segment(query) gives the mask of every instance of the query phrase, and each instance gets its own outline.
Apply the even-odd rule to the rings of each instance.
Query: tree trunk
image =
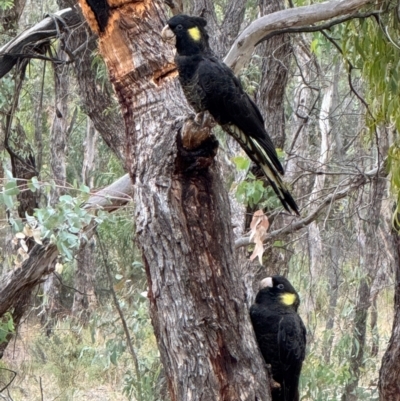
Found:
[[[50,204],[55,205],[61,195],[65,194],[66,190],[66,154],[68,134],[68,117],[69,113],[68,96],[70,87],[68,72],[69,66],[65,63],[68,59],[68,54],[59,47],[57,54],[57,58],[65,62],[53,65],[54,70],[55,90],[55,103],[53,121],[50,136],[51,150],[50,161],[52,176],[57,186],[50,194]],[[54,274],[50,274],[43,285],[43,313],[41,317],[42,324],[46,326],[46,334],[50,335],[58,314],[62,310],[61,301],[61,284]]]
[[[357,401],[356,391],[364,361],[364,352],[366,335],[367,315],[370,304],[371,286],[377,271],[377,244],[378,230],[382,200],[385,195],[386,179],[378,175],[371,181],[371,190],[364,202],[370,206],[365,210],[364,220],[360,220],[360,227],[358,231],[358,238],[361,250],[360,266],[363,274],[360,280],[358,291],[358,296],[355,308],[355,313],[353,331],[353,342],[350,359],[350,376],[351,378],[345,387],[342,397],[342,401]],[[378,166],[383,155],[387,155],[388,147],[387,129],[382,129],[377,132],[379,144],[377,151],[378,155]]]
[[[336,222],[335,227],[335,232],[330,250],[330,264],[327,269],[328,279],[329,306],[325,328],[324,343],[322,351],[326,363],[329,364],[331,355],[332,346],[334,339],[334,327],[339,288],[339,277],[341,269],[341,253],[340,255],[341,244],[339,226],[341,225]]]
[[[285,127],[284,104],[284,98],[288,76],[288,72],[292,55],[292,49],[290,41],[290,36],[282,34],[274,36],[260,46],[257,53],[262,57],[262,63],[261,67],[262,75],[258,92],[256,97],[257,103],[265,120],[267,130],[276,148],[283,149],[285,141]],[[262,16],[284,9],[284,0],[259,0],[259,6]]]
[[[17,194],[18,206],[18,216],[22,222],[26,222],[26,214],[32,215],[35,208],[39,207],[39,193],[28,190],[27,183],[33,176],[37,175],[35,155],[27,139],[27,135],[19,122],[13,124],[25,75],[25,70],[28,62],[24,61],[18,67],[15,82],[15,90],[13,100],[9,99],[10,105],[8,113],[6,114],[4,146],[9,155],[11,163],[13,177],[18,178],[17,183],[21,191]],[[19,293],[13,300],[11,314],[16,332],[20,322],[30,303],[32,288],[26,288],[24,292]],[[3,256],[7,257],[11,255],[12,251],[10,234],[6,238],[8,241],[3,249]],[[0,356],[1,358],[10,341],[13,337],[13,334],[8,334],[7,338],[0,346]],[[35,243],[32,238],[24,238],[29,252],[33,248]],[[12,217],[12,210],[7,218]]]
[[[399,227],[392,229],[392,238],[394,251],[395,288],[394,303],[394,318],[391,337],[389,341],[389,344],[382,359],[382,363],[379,375],[379,382],[378,386],[380,396],[379,401],[400,401],[400,242]]]
[[[135,196],[137,241],[142,251],[148,278],[150,312],[172,400],[270,400],[268,381],[252,330],[244,300],[244,290],[237,273],[237,266],[233,256],[232,232],[228,197],[220,178],[218,167],[214,161],[215,141],[209,137],[196,149],[185,149],[178,134],[182,126],[182,113],[189,111],[176,77],[172,48],[160,41],[160,33],[166,20],[162,1],[143,1],[126,3],[122,7],[112,9],[109,25],[102,34],[86,3],[81,0],[81,6],[91,25],[100,35],[100,47],[122,108],[126,126],[127,158],[130,175],[135,184]]]
[[[78,291],[75,291],[72,309],[73,314],[80,317],[81,321],[85,324],[89,321],[91,314],[95,309],[97,305],[97,299],[95,293],[95,287],[94,287],[96,267],[95,260],[95,240],[92,238],[87,241],[82,241],[81,245],[76,257],[77,265],[74,277],[74,288]]]
[[[313,221],[308,227],[308,245],[310,264],[310,275],[309,279],[310,287],[316,289],[309,292],[305,300],[305,309],[307,316],[308,325],[317,325],[314,318],[318,308],[315,302],[317,295],[316,284],[321,273],[321,269],[323,264],[323,257],[322,240],[319,227],[317,221]],[[319,118],[320,148],[318,162],[316,168],[320,171],[325,172],[327,168],[327,163],[329,159],[329,152],[330,144],[328,140],[331,128],[329,120],[329,116],[332,103],[332,94],[334,89],[334,85],[339,83],[337,78],[326,90],[323,96]],[[324,187],[326,175],[316,175],[314,183],[309,200],[310,204],[317,202]],[[314,316],[311,315],[314,311]]]
[[[82,182],[90,188],[93,188],[94,185],[93,180],[93,176],[90,175],[94,168],[94,163],[96,152],[96,147],[98,136],[98,132],[96,131],[92,122],[88,117],[87,119],[87,123],[86,138],[84,144],[84,157],[82,169]]]

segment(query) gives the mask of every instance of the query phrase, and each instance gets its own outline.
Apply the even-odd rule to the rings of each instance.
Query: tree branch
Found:
[[[60,25],[69,29],[82,23],[80,16],[74,9],[70,8],[59,11],[52,15],[45,18],[41,21],[25,31],[9,42],[0,48],[0,79],[11,70],[21,57],[32,57],[46,59],[44,56],[40,56],[35,50],[38,42],[43,41],[47,41],[57,36],[60,31]]]
[[[362,7],[373,2],[370,0],[342,0],[338,1],[332,0],[331,1],[308,6],[292,8],[276,12],[257,19],[244,30],[235,41],[231,49],[225,59],[225,63],[231,67],[237,73],[247,63],[251,56],[257,43],[263,38],[276,30],[281,30],[287,28],[309,25],[340,16],[356,13]]]
[[[289,28],[272,32],[267,35],[258,41],[255,46],[256,46],[265,41],[277,35],[288,33],[299,33],[318,32],[323,30],[332,28],[334,26],[353,19],[361,19],[379,15],[382,12],[378,11],[371,11],[373,12],[362,13],[351,15],[343,16],[345,17],[335,19],[324,24],[313,26],[302,26],[294,28]]]
[[[351,192],[366,184],[371,179],[378,174],[385,177],[387,174],[383,166],[379,167],[359,175],[357,178],[353,179],[351,184],[348,185],[340,191],[337,189],[332,193],[325,197],[321,204],[312,211],[304,218],[292,224],[289,224],[282,228],[271,232],[267,236],[265,242],[271,241],[304,228],[317,219],[327,206],[330,206],[332,203],[345,197]],[[235,247],[236,249],[241,247],[250,245],[249,235],[238,239],[235,243]]]

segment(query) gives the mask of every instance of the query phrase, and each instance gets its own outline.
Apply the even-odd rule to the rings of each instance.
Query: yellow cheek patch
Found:
[[[188,28],[188,32],[191,38],[195,41],[199,41],[201,38],[201,33],[198,27],[194,27],[189,29]]]
[[[288,306],[290,306],[294,304],[296,300],[296,295],[294,294],[289,293],[285,293],[281,295],[281,299],[282,303]]]

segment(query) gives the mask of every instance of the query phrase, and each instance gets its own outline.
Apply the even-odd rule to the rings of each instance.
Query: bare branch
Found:
[[[288,9],[280,11],[267,15],[256,20],[252,23],[239,35],[225,59],[225,63],[231,67],[237,73],[244,66],[251,56],[257,43],[263,38],[275,30],[281,30],[286,28],[304,26],[309,25],[333,18],[348,14],[350,15],[356,12],[362,7],[373,2],[370,0],[342,0],[338,1],[330,0],[332,1],[307,6]]]
[[[55,37],[60,30],[59,25],[63,26],[64,28],[69,29],[82,23],[80,16],[74,9],[70,8],[59,11],[53,15],[47,17],[22,33],[2,47],[0,49],[0,78],[1,78],[10,71],[20,58],[25,57],[32,57],[46,59],[48,59],[34,51],[39,41],[47,41]]]
[[[312,222],[316,220],[326,207],[330,206],[332,203],[345,197],[351,192],[359,188],[367,183],[378,174],[382,176],[386,175],[385,169],[381,165],[380,169],[376,168],[359,175],[356,179],[353,179],[351,183],[341,190],[336,190],[325,197],[323,201],[312,211],[304,218],[291,224],[289,224],[282,228],[271,232],[266,238],[265,242],[271,241],[299,230],[307,226]],[[235,248],[239,248],[245,246],[250,245],[249,237],[247,236],[238,239],[235,243]]]

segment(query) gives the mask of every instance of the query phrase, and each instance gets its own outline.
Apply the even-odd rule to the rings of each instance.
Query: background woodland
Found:
[[[219,400],[235,399],[235,384],[224,393],[226,355],[237,351],[234,372],[239,387],[246,383],[269,401],[268,382],[262,366],[246,311],[252,302],[260,279],[276,273],[287,276],[302,297],[300,312],[308,331],[307,354],[301,377],[301,399],[315,401],[400,400],[400,244],[397,202],[400,188],[400,158],[399,131],[400,2],[391,0],[322,2],[309,0],[127,1],[114,1],[108,28],[104,33],[81,1],[84,16],[74,0],[0,0],[0,250],[0,400],[134,400],[141,401],[198,400],[203,392]],[[210,154],[198,173],[186,173],[199,144],[189,146],[181,136],[183,124],[192,114],[173,75],[173,53],[157,34],[169,16],[182,11],[207,18],[212,48],[236,73],[261,110],[286,171],[285,179],[300,207],[301,217],[290,216],[237,144],[216,127],[212,130],[219,143],[218,155]],[[250,226],[255,212],[262,209],[268,232],[255,231],[263,247],[250,241]],[[196,374],[207,368],[218,379],[197,383]],[[238,51],[238,36],[247,28],[257,33],[243,40],[245,51]],[[211,355],[216,359],[212,368],[200,361]],[[128,61],[117,63],[111,54],[123,55]],[[206,254],[211,268],[200,269]],[[204,295],[211,281],[212,301]],[[147,16],[140,18],[132,10],[140,12],[143,7]],[[204,337],[210,348],[199,350]],[[254,399],[242,392],[239,399]],[[297,7],[309,7],[309,15]]]

